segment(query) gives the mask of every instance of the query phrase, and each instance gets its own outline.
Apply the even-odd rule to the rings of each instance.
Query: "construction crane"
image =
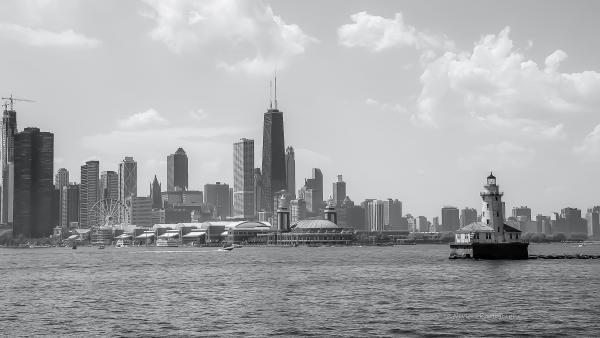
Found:
[[[2,97],[2,101],[3,99],[4,101],[3,105],[4,107],[5,112],[10,104],[10,110],[14,110],[14,101],[29,102],[35,102],[34,100],[15,98],[14,99],[12,94],[11,93],[10,97]]]

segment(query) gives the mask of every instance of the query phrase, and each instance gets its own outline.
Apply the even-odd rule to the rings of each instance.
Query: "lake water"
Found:
[[[114,336],[233,336],[364,336],[565,335],[598,336],[600,332],[600,260],[551,260],[495,261],[449,260],[448,245],[416,245],[391,247],[240,248],[227,253],[213,248],[98,248],[0,249],[0,334],[7,336]],[[531,244],[529,254],[551,254],[574,253],[600,254],[600,244],[580,248],[563,244]]]

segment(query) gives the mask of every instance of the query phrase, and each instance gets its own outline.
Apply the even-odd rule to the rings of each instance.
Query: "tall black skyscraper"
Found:
[[[53,181],[54,134],[47,132],[42,132],[37,128],[27,128],[22,132],[15,134],[14,141],[14,187],[13,236],[21,235],[31,238],[45,237],[51,234],[53,226],[58,224],[52,224],[52,209],[54,188]]]
[[[1,165],[2,175],[2,194],[1,223],[8,224],[12,222],[13,215],[14,179],[14,168],[13,164],[14,152],[14,139],[17,129],[16,111],[12,110],[12,104],[10,111],[6,105],[3,113],[1,137],[1,153],[2,161]]]
[[[262,165],[263,205],[266,211],[270,211],[274,210],[273,199],[273,193],[286,189],[285,143],[284,138],[283,112],[278,110],[278,106],[276,93],[277,87],[275,78],[275,93],[274,108],[272,104],[270,108],[264,115]]]
[[[178,148],[176,152],[173,154],[168,155],[167,162],[167,191],[184,191],[188,190],[188,158],[185,152],[182,148]]]

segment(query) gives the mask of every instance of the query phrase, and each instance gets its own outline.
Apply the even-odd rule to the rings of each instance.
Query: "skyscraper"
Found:
[[[286,189],[285,145],[284,136],[283,113],[278,110],[277,98],[275,94],[275,102],[264,115],[263,136],[262,167],[263,203],[264,209],[270,212],[274,211],[273,196],[274,193]],[[276,94],[276,81],[275,83],[275,92]]]
[[[100,189],[101,199],[108,199],[119,200],[119,177],[115,171],[102,171],[100,179]]]
[[[185,151],[181,147],[173,154],[168,155],[167,162],[167,191],[184,191],[188,189],[188,158]]]
[[[142,197],[132,196],[128,198],[128,203],[130,206],[130,216],[131,224],[141,227],[148,227],[152,226],[152,200],[148,197]]]
[[[312,178],[305,179],[305,183],[302,189],[303,198],[305,199],[307,207],[307,211],[313,215],[320,214],[320,210],[322,206],[323,202],[323,176],[321,170],[318,168],[312,168]]]
[[[79,223],[81,227],[87,228],[93,226],[95,226],[98,220],[91,214],[92,208],[98,201],[101,195],[99,191],[99,161],[87,161],[86,164],[81,166],[81,182],[79,192],[80,192],[79,203]]]
[[[529,207],[525,206],[521,206],[519,207],[513,207],[512,212],[512,216],[515,218],[520,221],[531,221],[532,219],[531,209]]]
[[[262,178],[261,169],[259,168],[255,168],[253,177],[254,183],[254,202],[255,214],[258,215],[258,213],[265,210],[264,207]]]
[[[60,168],[57,172],[55,176],[55,187],[56,189],[60,189],[65,186],[69,185],[69,174],[68,170],[64,168]]]
[[[162,209],[163,207],[161,188],[161,184],[159,183],[156,174],[153,181],[150,186],[150,197],[152,201],[152,209]]]
[[[25,128],[24,131],[14,135],[14,203],[13,236],[20,235],[31,238],[45,237],[51,234],[52,227],[59,224],[52,224],[53,212],[52,207],[54,188],[53,182],[54,134],[47,132],[42,132],[37,128]]]
[[[336,207],[340,207],[346,197],[346,182],[343,181],[343,179],[342,175],[338,175],[337,178],[337,182],[333,182],[333,199],[335,203]]]
[[[233,159],[234,177],[233,206],[234,210],[233,215],[237,217],[249,218],[255,216],[254,194],[254,140],[244,138],[234,144],[234,154]]]
[[[131,157],[125,157],[123,161],[119,165],[119,199],[124,202],[129,198],[137,196],[137,162]]]
[[[458,208],[450,206],[446,206],[442,208],[441,214],[442,222],[442,227],[444,231],[455,231],[459,229],[459,212]]]
[[[60,168],[57,172],[55,176],[55,181],[54,185],[56,190],[58,190],[58,199],[56,203],[58,207],[56,211],[58,212],[59,224],[61,224],[60,220],[62,216],[62,201],[63,187],[68,186],[69,182],[69,174],[68,170],[64,168]]]
[[[384,206],[383,201],[379,200],[366,200],[366,214],[368,230],[371,231],[381,231],[385,230],[384,227]]]
[[[229,185],[218,182],[214,184],[204,184],[204,202],[213,206],[214,208],[214,217],[222,219],[230,215],[230,197]]]
[[[465,208],[460,210],[460,227],[463,227],[477,221],[477,210],[473,208],[472,208],[465,207]]]
[[[11,108],[9,111],[5,105],[2,122],[2,155],[2,206],[1,223],[6,224],[12,223],[13,219],[14,184],[14,169],[13,165],[14,155],[14,139],[17,129],[16,111]]]
[[[393,230],[401,230],[402,220],[401,222],[402,214],[402,202],[397,199],[395,200],[389,198],[383,201],[383,222],[384,230],[390,231]]]
[[[294,148],[290,146],[286,148],[285,161],[286,173],[286,177],[287,181],[286,188],[288,194],[292,200],[296,199],[295,171],[295,155]]]
[[[79,196],[80,198],[79,185],[72,183],[62,188],[61,201],[61,227],[67,228],[72,222],[79,222]]]

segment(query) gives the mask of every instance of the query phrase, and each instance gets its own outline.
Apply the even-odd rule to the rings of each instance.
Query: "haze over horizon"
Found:
[[[269,81],[277,71],[279,108],[283,111],[286,145],[295,147],[297,190],[316,166],[324,172],[324,197],[331,196],[331,184],[340,173],[348,185],[348,194],[356,204],[367,198],[397,198],[403,202],[403,213],[438,217],[442,205],[480,208],[479,191],[492,170],[505,194],[508,215],[513,206],[526,205],[545,216],[568,205],[582,209],[600,204],[595,176],[600,169],[600,48],[597,43],[599,3],[591,1],[565,2],[556,1],[496,2],[458,1],[331,1],[328,7],[317,2],[269,1],[110,1],[95,2],[38,0],[0,2],[0,63],[2,67],[1,94],[32,99],[35,103],[16,103],[18,130],[32,126],[55,133],[55,169],[68,168],[72,181],[79,181],[79,166],[87,160],[98,159],[102,170],[115,170],[124,156],[133,156],[138,163],[138,194],[145,195],[155,173],[166,186],[166,158],[182,146],[189,156],[190,190],[201,190],[205,183],[224,182],[232,185],[232,144],[243,137],[255,139],[255,167],[261,164],[263,114],[269,106]]]

